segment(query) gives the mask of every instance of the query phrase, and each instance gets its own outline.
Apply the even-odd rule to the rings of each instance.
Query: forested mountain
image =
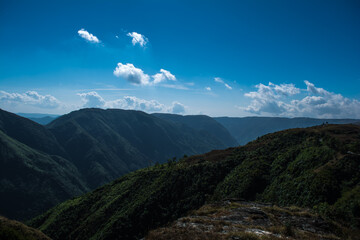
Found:
[[[94,188],[110,181],[124,174],[134,170],[152,165],[158,162],[162,163],[173,157],[181,157],[185,154],[190,155],[207,152],[213,149],[220,149],[229,147],[216,137],[205,132],[196,130],[186,125],[179,125],[139,111],[114,109],[103,110],[101,109],[83,109],[60,117],[50,123],[47,127],[56,137],[69,156],[71,160],[85,177],[90,187]]]
[[[269,117],[215,117],[214,119],[224,126],[232,135],[236,139],[241,146],[257,138],[266,134],[275,132],[287,129],[296,128],[302,128],[320,125],[324,123],[333,124],[346,124],[350,123],[359,122],[359,119],[326,119],[304,118],[291,118]]]
[[[350,232],[344,230],[349,228],[354,236],[358,236],[360,224],[360,127],[355,125],[326,125],[303,129],[293,129],[266,135],[242,147],[232,148],[184,158],[177,162],[171,162],[142,169],[126,175],[92,192],[65,202],[59,205],[31,221],[31,225],[41,230],[54,239],[134,239],[143,237],[149,230],[163,225],[200,207],[205,203],[214,202],[224,199],[239,199],[266,202],[283,206],[293,205],[309,208],[323,217],[337,221],[336,230],[330,239],[350,239]],[[315,220],[314,227],[318,226]]]
[[[0,214],[10,217],[23,220],[36,215],[62,201],[107,183],[129,172],[152,165],[158,162],[163,163],[172,158],[202,153],[215,149],[225,148],[229,146],[215,136],[203,130],[199,131],[187,125],[174,123],[139,111],[121,110],[84,109],[59,117],[47,126],[43,126],[30,120],[5,111],[0,110],[0,172]]]
[[[237,140],[231,135],[225,127],[212,118],[208,116],[204,115],[188,115],[184,116],[175,114],[167,114],[155,113],[154,116],[177,123],[186,125],[194,129],[201,131],[205,134],[210,134],[211,137],[215,137],[222,141],[223,145],[230,146],[237,146],[238,144]]]

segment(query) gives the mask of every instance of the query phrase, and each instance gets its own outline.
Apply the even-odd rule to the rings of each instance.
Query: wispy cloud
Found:
[[[163,82],[167,80],[176,81],[176,77],[168,71],[163,69],[160,69],[160,73],[158,73],[152,76],[153,78],[153,83],[156,84]]]
[[[49,95],[42,95],[38,93],[35,91],[28,91],[24,93],[9,93],[4,91],[0,91],[0,102],[4,104],[17,105],[22,104],[26,105],[30,105],[42,108],[46,108],[50,109],[57,108],[61,105],[60,101],[53,96]]]
[[[84,29],[80,29],[78,32],[79,36],[90,42],[95,43],[100,43],[100,40],[95,36]]]
[[[144,46],[148,43],[148,39],[143,35],[139,33],[135,32],[131,32],[130,34],[130,32],[126,35],[132,38],[132,43],[135,47],[136,44],[138,44],[142,47],[146,47]]]
[[[318,88],[312,83],[306,80],[304,82],[307,88],[303,92],[307,92],[307,96],[301,96],[301,90],[293,84],[282,84],[278,85],[271,83],[267,85],[261,84],[256,85],[257,91],[253,92],[245,93],[245,96],[252,99],[251,103],[246,107],[241,109],[251,113],[259,114],[266,113],[271,115],[280,116],[298,117],[302,116],[307,117],[336,118],[360,118],[360,101],[356,99],[350,99],[338,94],[330,92],[322,88]]]
[[[211,91],[211,88],[210,87],[206,87],[204,88],[208,91]]]
[[[127,96],[114,100],[109,101],[105,101],[98,93],[93,91],[94,92],[82,93],[77,94],[81,97],[83,103],[83,107],[87,107],[110,108],[119,108],[126,109],[139,110],[148,112],[181,113],[185,113],[186,106],[178,102],[173,102],[171,106],[167,106],[155,100],[147,100],[135,97],[136,96]]]
[[[215,77],[214,80],[215,82],[223,84],[227,89],[232,90],[232,87],[226,83],[225,84],[224,80],[219,77]]]

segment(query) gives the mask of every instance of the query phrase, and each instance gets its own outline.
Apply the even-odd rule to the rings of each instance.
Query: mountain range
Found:
[[[145,168],[128,174],[91,192],[60,204],[29,222],[31,226],[41,230],[53,239],[139,239],[145,236],[151,229],[155,229],[200,208],[195,214],[202,212],[200,216],[212,216],[196,220],[185,220],[194,222],[193,229],[204,221],[215,221],[214,213],[236,220],[234,215],[225,215],[226,208],[220,209],[209,208],[205,203],[228,202],[236,202],[228,208],[255,214],[249,216],[254,220],[269,217],[271,221],[284,220],[283,226],[288,235],[284,235],[273,227],[264,225],[259,231],[268,232],[274,235],[273,239],[281,239],[289,236],[295,239],[301,239],[305,230],[312,232],[321,239],[358,239],[360,223],[360,127],[356,125],[325,125],[302,129],[292,129],[265,135],[244,146],[222,150],[215,150],[204,154],[181,158],[178,162],[174,161]],[[246,235],[247,229],[238,222],[242,219],[239,215],[236,223],[220,221],[227,229],[234,228]],[[240,200],[272,203],[265,209],[263,204],[256,207],[247,207],[243,204],[235,203]],[[307,213],[297,207],[310,208],[312,213]],[[296,233],[291,233],[291,224],[296,224]],[[287,224],[284,219],[284,211],[289,215]],[[288,209],[273,206],[297,206]],[[261,239],[258,237],[248,237],[239,239]],[[187,222],[179,221],[180,227]],[[245,221],[252,221],[250,217]]]
[[[24,220],[34,216],[62,201],[96,188],[132,171],[183,156],[204,153],[213,149],[222,149],[237,144],[227,131],[214,120],[209,117],[208,121],[209,127],[219,128],[221,138],[205,130],[197,130],[188,125],[165,120],[139,111],[122,110],[83,109],[59,117],[46,126],[38,124],[30,120],[8,112],[0,110],[0,187],[0,214],[12,218]],[[228,140],[222,136],[228,136]]]

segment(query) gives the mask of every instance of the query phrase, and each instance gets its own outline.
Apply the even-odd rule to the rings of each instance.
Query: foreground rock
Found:
[[[337,224],[327,221],[308,210],[296,207],[281,208],[273,205],[239,201],[235,200],[228,200],[218,203],[205,205],[187,216],[180,218],[166,227],[160,228],[149,232],[145,239],[149,240],[158,239],[249,239],[321,239],[327,240],[344,239],[357,239],[356,233]]]

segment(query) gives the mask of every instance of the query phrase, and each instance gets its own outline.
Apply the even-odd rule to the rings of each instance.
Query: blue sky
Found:
[[[212,116],[267,116],[347,118],[360,118],[360,1],[290,1],[286,0],[218,1],[22,1],[4,1],[0,2],[0,108],[14,112],[33,112],[63,114],[84,107],[139,109],[148,112],[165,112],[185,114],[206,114]]]

